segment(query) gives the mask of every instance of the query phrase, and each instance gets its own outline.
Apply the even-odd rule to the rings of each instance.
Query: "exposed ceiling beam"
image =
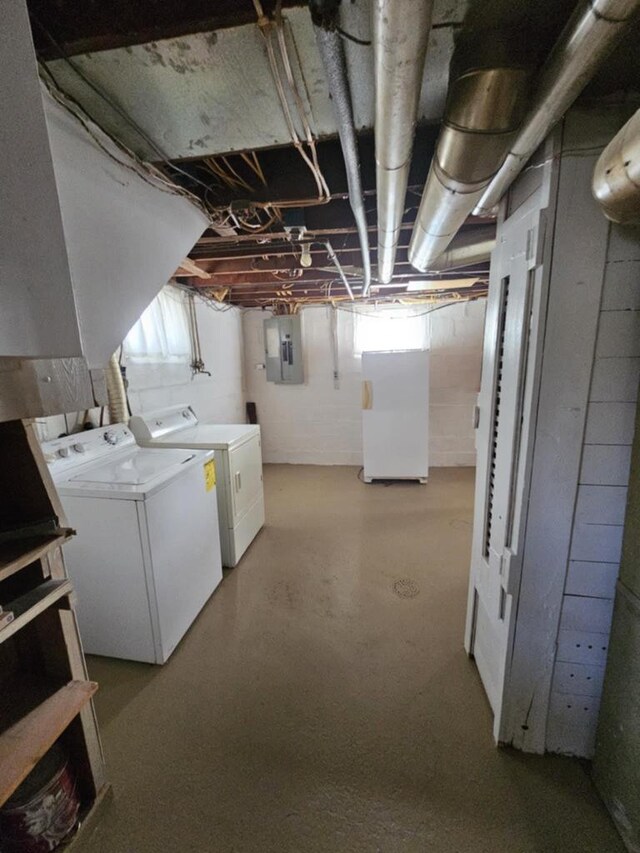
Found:
[[[329,300],[351,300],[344,287],[336,286],[329,294],[324,290],[307,288],[304,292],[280,291],[257,291],[242,295],[242,299],[232,301],[237,307],[268,307],[277,303],[282,304],[302,304],[325,303]],[[465,301],[486,297],[488,288],[486,280],[476,282],[471,288],[453,288],[439,291],[427,290],[420,292],[408,292],[403,288],[391,288],[372,294],[371,299],[366,301],[375,302],[400,299],[410,301],[423,300],[426,304],[454,299]]]
[[[285,240],[290,239],[290,233],[283,230],[275,232],[265,232],[257,236],[253,234],[238,234],[232,238],[215,236],[202,236],[194,248],[194,252],[198,247],[207,246],[220,246],[227,247],[235,243],[248,243],[265,240],[263,245],[267,246],[270,240]],[[335,228],[327,228],[309,229],[306,236],[310,238],[316,237],[329,238],[334,235],[356,235],[355,227],[337,227]],[[495,222],[495,218],[489,217],[469,217],[464,227],[483,226]],[[413,227],[413,222],[406,222],[401,225],[401,230],[411,231]],[[367,230],[371,234],[375,234],[377,230],[376,226],[370,225]]]
[[[302,285],[327,284],[339,279],[337,272],[327,271],[306,271],[302,275],[290,278],[270,276],[264,274],[235,274],[231,273],[218,276],[213,276],[209,279],[189,278],[188,283],[196,287],[229,287],[238,290],[249,289],[253,286],[259,285],[278,289],[293,285]],[[464,278],[475,278],[489,275],[486,270],[477,269],[466,274],[458,270],[438,273],[437,275],[418,274],[411,272],[396,275],[392,284],[405,284],[409,281],[446,281]],[[357,286],[361,276],[346,271],[349,278],[353,279]],[[374,285],[380,284],[374,279]]]
[[[48,31],[69,56],[141,44],[203,32],[208,32],[256,23],[256,12],[251,0],[140,0],[108,0],[80,3],[76,0],[29,0],[29,9],[33,20],[42,26],[33,25],[35,47],[44,60],[57,58],[60,54],[43,31]],[[282,0],[283,9],[306,5],[304,0]],[[267,15],[272,15],[276,5],[275,0],[261,0]]]
[[[315,287],[309,287],[288,290],[260,289],[243,292],[239,295],[233,295],[230,301],[234,304],[244,304],[247,300],[256,299],[267,299],[274,296],[295,300],[310,295],[328,295],[333,296],[348,293],[342,284],[337,284],[330,289]],[[424,293],[430,295],[438,295],[455,293],[463,291],[470,294],[486,290],[486,280],[479,280],[467,286],[461,285],[445,288],[425,287],[420,290],[407,291],[406,287],[400,287],[390,285],[375,287],[372,296],[378,295],[386,296]]]
[[[263,259],[261,260],[295,257],[299,252],[299,241],[275,241],[262,245],[251,245],[219,249],[196,245],[192,250],[192,254],[199,264],[206,267],[208,262],[219,262],[231,260],[241,260],[246,263],[253,259]],[[349,239],[348,235],[341,237],[341,240],[332,242],[332,246],[336,254],[346,256],[358,252],[357,241]],[[309,251],[313,258],[327,257],[327,251],[318,241],[311,244]],[[398,247],[400,253],[408,250],[408,234]],[[371,245],[372,256],[377,255],[377,245]]]
[[[198,258],[199,266],[208,273],[215,275],[226,272],[246,272],[251,273],[259,271],[267,272],[272,270],[299,269],[298,253],[288,251],[284,252],[225,256],[204,255]],[[355,249],[351,247],[335,249],[342,265],[360,265],[360,260]],[[314,262],[311,269],[332,267],[331,261],[327,259],[326,254],[311,252]],[[400,246],[401,256],[397,262],[398,266],[411,266],[406,256],[407,246]],[[377,253],[372,249],[372,259],[375,264]]]
[[[174,274],[175,277],[196,276],[200,278],[206,279],[210,278],[210,274],[192,260],[189,258],[185,258],[180,265]]]

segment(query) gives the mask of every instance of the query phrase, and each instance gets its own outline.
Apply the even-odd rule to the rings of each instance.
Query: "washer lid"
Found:
[[[161,454],[147,449],[138,449],[116,460],[111,460],[100,465],[92,466],[70,478],[68,482],[87,483],[102,483],[141,486],[158,477],[172,467],[186,463],[193,458],[193,454],[185,450],[173,450]]]

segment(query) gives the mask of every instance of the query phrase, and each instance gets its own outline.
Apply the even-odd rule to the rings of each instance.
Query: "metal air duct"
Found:
[[[582,0],[571,17],[544,67],[536,88],[536,95],[513,145],[499,171],[482,197],[474,212],[483,215],[492,210],[503,196],[531,156],[590,80],[603,60],[619,40],[640,9],[640,0]]]
[[[640,224],[640,110],[638,110],[609,143],[600,156],[595,167],[592,186],[594,196],[601,206],[606,217],[614,222],[622,224]]]
[[[441,272],[482,263],[489,261],[496,242],[496,229],[494,225],[490,225],[476,228],[472,231],[458,235],[447,250],[439,256],[435,262],[429,266],[428,272]]]
[[[431,23],[433,0],[374,0],[373,13],[373,37],[375,68],[375,136],[378,232],[378,279],[384,283],[391,282],[400,234],[426,53]]]
[[[472,68],[456,77],[451,85],[443,124],[425,186],[409,249],[409,262],[419,271],[431,270],[436,260],[445,250],[480,198],[500,166],[521,121],[528,75],[525,68],[506,64],[499,67],[497,63],[490,67]]]
[[[338,10],[339,0],[310,0],[310,6],[317,44],[323,65],[338,127],[338,131],[347,175],[349,200],[356,224],[361,248],[363,265],[363,277],[362,294],[366,295],[369,291],[371,282],[371,269],[369,245],[355,128],[342,39],[338,31]]]

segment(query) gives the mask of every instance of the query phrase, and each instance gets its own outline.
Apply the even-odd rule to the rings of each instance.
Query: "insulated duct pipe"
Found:
[[[502,66],[495,65],[468,70],[456,77],[451,85],[444,120],[425,186],[409,249],[409,260],[413,267],[421,271],[432,269],[436,260],[445,250],[482,195],[500,166],[522,119],[528,74],[524,67]]]
[[[606,217],[614,222],[622,224],[640,224],[640,110],[638,110],[616,135],[603,151],[597,162],[594,172],[592,187],[594,196],[601,206]]]
[[[105,372],[105,376],[107,388],[109,419],[110,423],[127,423],[129,416],[127,397],[117,352],[111,356]]]
[[[388,284],[392,278],[404,209],[408,178],[428,40],[430,31],[433,0],[373,0],[373,39],[375,66],[375,137],[378,237],[378,279]]]
[[[338,12],[339,0],[310,0],[309,4],[312,16],[317,43],[324,69],[338,127],[338,131],[347,175],[349,200],[357,228],[362,255],[363,267],[363,277],[362,294],[367,296],[371,283],[371,266],[367,227],[354,120],[342,39],[338,31]]]
[[[640,9],[640,0],[582,0],[564,29],[541,73],[534,100],[507,157],[474,211],[477,215],[486,214],[496,206],[531,156],[578,96],[624,33]]]
[[[458,235],[447,250],[439,256],[435,262],[429,266],[428,272],[441,272],[482,263],[489,261],[496,242],[496,229],[494,225],[490,225],[476,228],[472,231]]]

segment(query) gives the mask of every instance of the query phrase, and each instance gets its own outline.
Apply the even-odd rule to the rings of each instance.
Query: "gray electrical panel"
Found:
[[[304,375],[302,355],[301,315],[285,315],[271,318],[264,321],[265,353],[267,380],[279,384],[304,384]]]

